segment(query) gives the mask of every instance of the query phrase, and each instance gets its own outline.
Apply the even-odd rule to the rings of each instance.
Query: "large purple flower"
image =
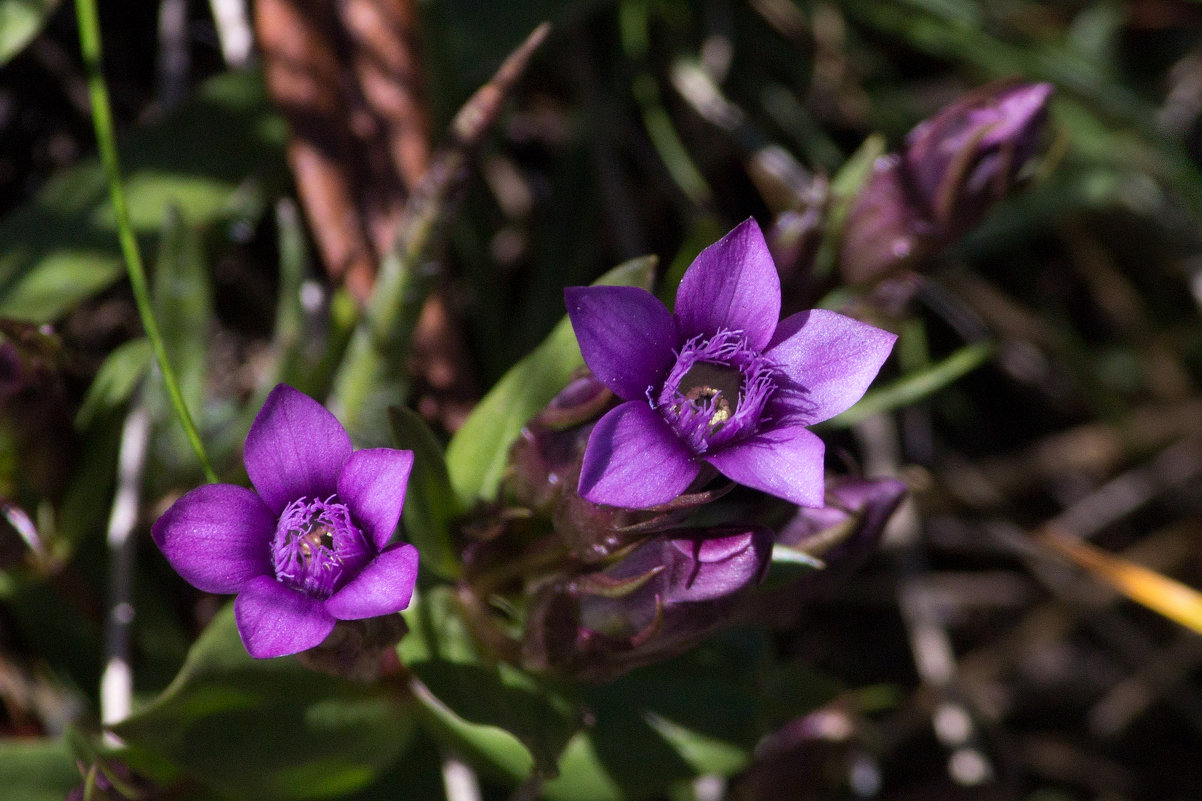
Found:
[[[758,225],[751,218],[697,256],[679,284],[674,314],[647,291],[630,287],[569,287],[565,292],[568,313],[587,364],[598,379],[626,402],[607,413],[595,426],[585,452],[578,492],[592,502],[631,508],[644,508],[666,503],[690,487],[707,463],[732,480],[805,506],[822,506],[824,444],[806,428],[846,410],[860,398],[891,350],[895,335],[827,310],[810,310],[779,320],[781,297],[779,278]]]
[[[339,620],[354,620],[396,613],[408,605],[417,575],[418,555],[412,544],[388,543],[400,518],[414,455],[409,451],[381,448],[355,451],[341,423],[319,403],[289,386],[279,385],[271,392],[247,434],[244,462],[255,491],[234,485],[214,484],[194,489],[178,500],[153,526],[153,538],[175,570],[191,584],[208,593],[237,593],[235,612],[238,629],[249,654],[258,658],[290,655],[320,645]]]

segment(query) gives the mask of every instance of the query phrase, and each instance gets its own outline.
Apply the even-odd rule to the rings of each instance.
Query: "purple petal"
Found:
[[[661,302],[648,292],[638,287],[599,286],[595,287],[570,287],[565,290],[565,304],[585,362],[598,379],[625,401],[645,398],[648,387],[659,385],[673,362],[673,349],[678,345],[675,322]]]
[[[301,497],[324,498],[334,493],[341,470],[352,451],[351,440],[337,419],[321,404],[290,386],[280,384],[273,389],[247,434],[244,459],[250,479],[268,507],[278,515],[288,503]]]
[[[387,448],[357,450],[347,460],[337,481],[337,490],[341,500],[347,504],[356,522],[378,550],[383,549],[391,537],[401,516],[408,480],[414,460],[413,452]]]
[[[192,490],[176,501],[155,523],[152,529],[153,539],[174,569],[189,583],[206,592],[229,594],[238,592],[250,579],[271,573],[270,542],[276,528],[276,518],[252,490],[225,484],[210,484]]]
[[[248,582],[235,601],[235,615],[238,631],[248,652],[255,658],[265,658],[289,655],[306,650],[320,644],[334,627],[336,620],[325,608],[322,601],[286,587],[271,577],[262,576]]]
[[[395,613],[407,607],[411,598],[418,571],[418,553],[416,548],[410,544],[397,543],[383,551],[352,580],[332,595],[325,603],[325,610],[338,619],[351,620],[380,616]]]
[[[708,462],[733,481],[765,492],[802,506],[822,506],[824,501],[824,442],[802,426],[787,426],[763,433],[718,452],[705,457]]]
[[[801,390],[800,401],[788,403],[795,416],[790,419],[805,425],[810,425],[830,418],[846,410],[860,399],[890,353],[896,338],[894,334],[831,311],[817,309],[792,315],[781,322],[766,353]]]
[[[668,502],[684,492],[700,472],[700,466],[689,449],[680,441],[662,418],[644,401],[629,401],[609,411],[594,427],[585,450],[578,493],[591,502],[626,508],[644,508]]]
[[[781,301],[780,280],[762,232],[754,219],[748,219],[717,242],[702,251],[687,270],[676,294],[675,315],[682,340],[698,335],[710,336],[723,329],[744,331],[751,347],[757,350],[762,349],[770,340],[779,318]]]
[[[773,533],[760,525],[748,528],[728,527],[684,531],[673,536],[668,542],[673,551],[664,560],[667,574],[664,600],[668,603],[708,601],[728,596],[762,579],[770,559],[773,541]]]

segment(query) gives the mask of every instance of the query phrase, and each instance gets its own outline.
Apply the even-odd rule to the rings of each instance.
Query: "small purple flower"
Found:
[[[255,491],[225,483],[197,487],[178,500],[153,526],[153,538],[175,570],[190,583],[205,592],[236,594],[235,617],[244,644],[251,656],[262,658],[298,653],[320,644],[340,620],[357,620],[396,613],[408,605],[416,579],[419,555],[411,544],[388,543],[400,519],[413,452],[384,448],[354,451],[350,438],[336,418],[324,406],[289,386],[279,385],[271,392],[246,436],[244,462]]]
[[[779,320],[781,301],[780,281],[763,236],[756,222],[750,219],[698,255],[681,280],[673,314],[651,294],[639,288],[609,286],[568,288],[565,293],[568,312],[585,360],[597,378],[625,402],[608,412],[593,429],[584,457],[578,493],[594,503],[640,509],[669,502],[692,485],[706,463],[734,481],[805,506],[822,506],[824,443],[806,428],[846,410],[860,398],[891,350],[895,335],[828,310],[810,310]]]

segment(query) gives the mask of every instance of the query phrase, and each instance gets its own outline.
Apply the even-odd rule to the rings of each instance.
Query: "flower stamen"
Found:
[[[708,338],[697,336],[686,342],[677,355],[677,361],[660,391],[658,407],[673,430],[700,455],[712,447],[754,433],[762,423],[764,406],[776,387],[776,368],[763,353],[750,348],[743,332],[724,330]]]
[[[369,549],[361,532],[353,523],[347,506],[332,496],[324,500],[313,500],[303,497],[289,504],[280,517],[272,544],[273,566],[278,580],[295,589],[314,597],[325,599],[344,584],[347,577],[355,575],[359,567],[370,558]]]

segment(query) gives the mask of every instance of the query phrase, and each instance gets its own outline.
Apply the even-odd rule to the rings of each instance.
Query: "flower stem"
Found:
[[[102,68],[100,27],[95,0],[75,0],[76,16],[80,31],[80,49],[85,68],[92,109],[92,118],[97,137],[99,154],[109,187],[119,241],[142,324],[151,344],[175,413],[210,482],[216,482],[217,478],[209,462],[198,432],[184,401],[174,372],[171,367],[151,303],[145,273],[130,218],[121,178],[110,105]]]

